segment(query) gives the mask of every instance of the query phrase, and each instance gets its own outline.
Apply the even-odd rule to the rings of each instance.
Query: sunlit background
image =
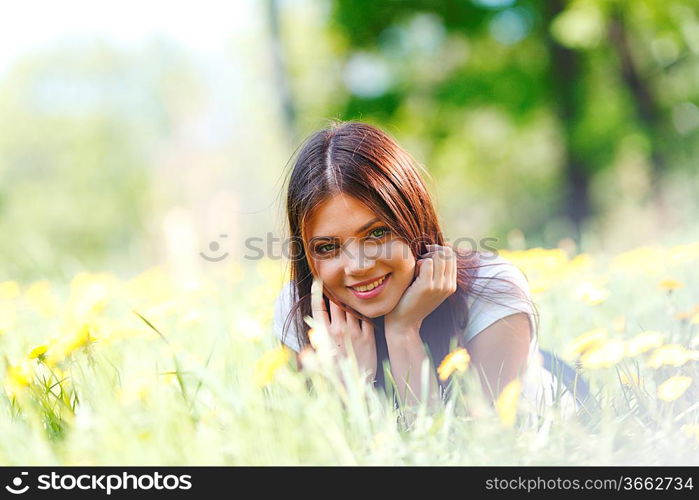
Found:
[[[685,242],[697,237],[697,158],[699,148],[699,9],[693,0],[587,1],[480,0],[400,2],[308,0],[204,2],[23,2],[6,9],[0,20],[0,249],[0,278],[23,280],[73,276],[78,270],[107,270],[125,275],[165,261],[193,273],[216,269],[200,252],[232,262],[260,254],[245,247],[247,239],[284,237],[282,171],[301,140],[333,119],[369,121],[390,131],[432,174],[430,183],[448,239],[495,237],[499,248],[557,247],[620,251],[641,244]]]
[[[56,2],[29,0],[4,7],[0,23],[0,464],[159,464],[699,464],[699,177],[699,3],[695,0],[433,0],[427,1],[311,0]],[[454,397],[436,417],[423,411],[410,423],[381,392],[369,390],[346,359],[339,363],[308,347],[300,371],[273,332],[274,301],[285,279],[284,173],[301,140],[333,120],[363,120],[386,129],[424,166],[447,240],[473,249],[496,249],[524,271],[540,315],[539,346],[563,357],[588,380],[593,400],[570,419],[557,406],[526,405],[516,378],[492,408],[479,397],[476,370],[468,368],[464,353],[436,361],[455,385]]]

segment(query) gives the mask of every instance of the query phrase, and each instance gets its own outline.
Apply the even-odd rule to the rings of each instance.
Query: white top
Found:
[[[522,271],[510,262],[497,254],[481,252],[476,278],[472,286],[477,293],[468,297],[469,312],[467,326],[464,333],[464,345],[496,321],[507,316],[522,312],[529,316],[532,334],[529,351],[528,369],[523,384],[523,396],[533,403],[540,402],[542,397],[551,405],[556,384],[555,377],[542,367],[538,352],[538,339],[535,327],[534,313],[528,281]],[[291,307],[291,282],[288,282],[280,292],[275,303],[274,318],[274,329],[277,337],[281,340],[284,321]],[[295,326],[292,322],[284,343],[295,351],[299,351],[300,347],[297,340]],[[574,404],[571,396],[567,404]],[[485,292],[485,298],[480,295]]]

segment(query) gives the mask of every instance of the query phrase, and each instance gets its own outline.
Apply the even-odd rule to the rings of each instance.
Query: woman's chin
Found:
[[[368,318],[373,319],[379,317],[384,316],[390,312],[394,308],[383,305],[377,304],[375,307],[361,306],[355,309]]]

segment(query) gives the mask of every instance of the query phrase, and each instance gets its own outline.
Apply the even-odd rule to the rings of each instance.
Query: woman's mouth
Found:
[[[363,299],[370,299],[378,296],[381,292],[386,286],[386,284],[390,277],[392,273],[388,273],[388,274],[369,284],[355,287],[348,287],[353,293],[357,297]]]

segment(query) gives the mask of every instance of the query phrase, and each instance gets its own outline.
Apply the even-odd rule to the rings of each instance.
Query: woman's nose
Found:
[[[364,274],[371,270],[374,266],[376,257],[375,253],[376,249],[366,245],[355,244],[353,245],[347,245],[345,252],[345,273],[349,275],[359,275]]]

